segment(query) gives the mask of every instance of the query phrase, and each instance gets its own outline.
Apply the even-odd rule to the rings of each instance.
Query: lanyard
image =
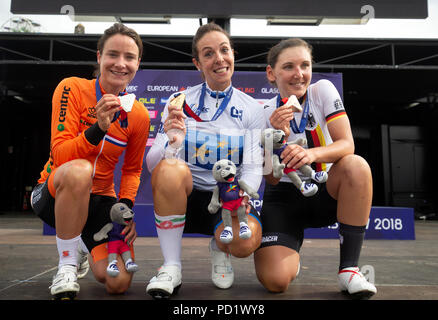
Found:
[[[304,97],[304,103],[303,114],[300,123],[299,128],[294,118],[290,121],[290,125],[293,132],[297,134],[298,133],[303,133],[305,129],[307,123],[309,111],[309,104],[308,93],[307,91]],[[281,98],[280,93],[277,97],[277,108],[284,104],[284,103]]]
[[[213,93],[206,87],[206,83],[203,83],[200,97],[198,107],[196,113],[192,111],[190,107],[186,104],[184,106],[184,113],[194,119],[198,122],[208,122],[217,120],[222,113],[223,113],[227,106],[231,98],[233,91],[232,85],[229,90],[225,94],[222,102],[218,108],[216,112],[210,120],[202,120],[199,116],[204,108],[204,104],[205,96],[206,92]],[[219,93],[219,98],[223,97]]]
[[[126,111],[122,110],[120,110],[115,113],[113,118],[111,122],[112,122],[116,121],[119,117],[120,115],[120,125],[122,128],[126,128],[128,125],[128,120]],[[99,77],[96,78],[95,89],[97,103],[102,97],[102,92],[100,88],[99,81]],[[120,91],[119,96],[128,94],[126,93],[128,92],[121,92]]]

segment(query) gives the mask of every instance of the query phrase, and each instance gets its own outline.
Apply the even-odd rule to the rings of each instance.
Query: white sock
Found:
[[[89,252],[89,251],[82,238],[80,238],[79,249],[84,253],[88,254]]]
[[[214,236],[211,240],[211,249],[215,251],[221,251],[218,247]]]
[[[157,233],[159,239],[162,252],[164,259],[163,265],[178,265],[181,269],[181,258],[182,236],[185,224],[185,215],[160,216],[155,213],[155,222]]]
[[[65,240],[61,239],[56,236],[57,250],[58,248],[59,258],[59,262],[58,267],[59,267],[63,265],[70,265],[77,266],[77,252],[79,244],[81,239],[81,235],[78,236],[74,238]]]

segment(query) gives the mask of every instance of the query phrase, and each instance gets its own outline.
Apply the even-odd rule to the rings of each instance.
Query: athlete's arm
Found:
[[[256,191],[259,189],[263,176],[263,149],[261,146],[261,133],[265,128],[265,120],[263,108],[256,101],[253,106],[250,106],[253,110],[250,117],[248,118],[247,127],[244,134],[244,143],[242,171],[240,179],[244,181]]]
[[[329,80],[320,80],[313,87],[315,103],[324,115],[326,123],[320,123],[321,127],[326,125],[333,142],[325,146],[306,149],[298,145],[290,145],[284,151],[281,156],[283,163],[287,163],[287,167],[297,169],[306,164],[311,164],[312,162],[323,163],[334,163],[346,155],[354,153],[354,142],[348,117],[345,111],[339,94],[335,86]]]
[[[298,145],[290,145],[285,148],[281,155],[282,163],[287,163],[287,167],[297,169],[306,164],[310,165],[311,163],[315,162],[319,163],[323,162],[328,163],[334,163],[346,155],[354,153],[354,143],[349,121],[348,117],[344,116],[329,123],[328,128],[333,141],[330,145],[306,149]]]
[[[146,143],[149,135],[150,121],[148,113],[143,105],[141,107],[141,112],[134,114],[135,118],[131,117],[129,125],[133,127],[129,130],[132,130],[132,134],[130,134],[122,168],[121,180],[120,184],[119,199],[129,199],[134,204],[140,182],[140,178],[142,170],[144,153],[145,153]]]
[[[51,155],[54,162],[55,166],[59,166],[66,162],[75,159],[86,158],[90,153],[95,151],[96,148],[105,135],[105,131],[101,129],[98,122],[81,133],[81,113],[85,106],[81,96],[81,88],[78,82],[68,78],[61,81],[55,90],[52,100],[51,145]],[[111,117],[107,112],[111,109],[112,116],[117,109],[113,100],[112,104],[100,103],[105,106],[106,117]]]

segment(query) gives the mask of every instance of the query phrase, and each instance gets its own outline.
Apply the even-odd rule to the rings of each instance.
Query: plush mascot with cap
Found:
[[[259,194],[243,181],[235,178],[236,172],[237,170],[235,164],[231,161],[223,158],[215,163],[212,170],[213,176],[217,182],[217,184],[213,192],[212,198],[208,207],[209,212],[213,214],[217,212],[222,206],[222,211],[221,213],[224,224],[224,229],[220,235],[220,241],[226,244],[231,242],[233,238],[231,211],[237,210],[237,216],[240,224],[239,237],[243,239],[250,239],[252,232],[248,225],[248,219],[246,213],[246,206],[240,206],[243,198],[239,193],[241,189],[254,199],[259,199]]]

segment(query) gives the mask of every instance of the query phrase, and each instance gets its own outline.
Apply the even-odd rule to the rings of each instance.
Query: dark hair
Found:
[[[199,57],[197,45],[200,39],[206,34],[210,32],[215,31],[223,33],[228,39],[230,43],[231,49],[234,49],[234,47],[230,36],[228,32],[226,31],[220,26],[213,22],[210,22],[210,23],[200,26],[197,31],[192,41],[192,57],[199,61]]]
[[[267,64],[274,68],[278,60],[278,57],[285,49],[295,47],[301,47],[299,46],[306,48],[309,52],[312,60],[313,60],[312,53],[313,49],[311,45],[304,40],[303,40],[299,38],[289,38],[291,39],[286,39],[281,41],[270,49],[267,56]]]
[[[115,23],[114,25],[107,29],[105,31],[98,41],[97,45],[97,49],[102,53],[106,42],[109,38],[117,34],[119,34],[127,36],[133,39],[135,42],[139,50],[139,60],[142,56],[143,52],[143,43],[140,37],[136,31],[132,29],[127,27],[121,23]]]

